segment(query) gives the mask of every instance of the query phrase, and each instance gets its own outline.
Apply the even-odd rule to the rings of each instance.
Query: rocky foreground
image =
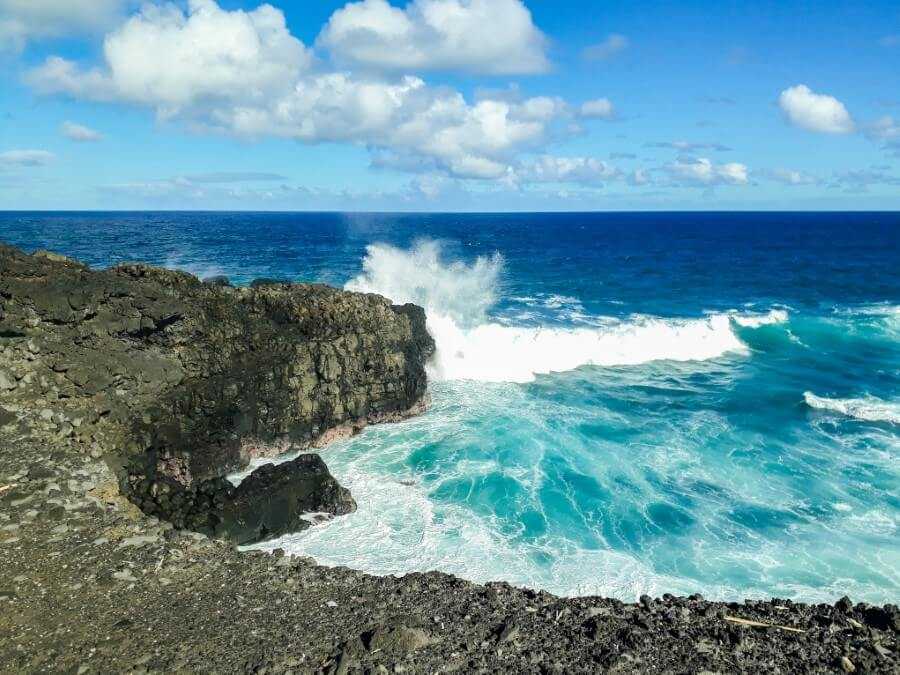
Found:
[[[246,290],[135,264],[98,272],[53,254],[29,255],[0,245],[0,672],[443,672],[899,672],[897,606],[869,606],[844,599],[833,605],[801,605],[789,601],[714,603],[699,598],[643,598],[635,605],[602,598],[564,599],[503,584],[477,585],[435,572],[380,579],[348,569],[320,567],[308,558],[240,552],[235,545],[310,526],[304,515],[314,510],[338,517],[356,508],[351,495],[331,477],[319,456],[310,452],[276,468],[262,467],[235,489],[222,477],[259,456],[316,448],[374,423],[394,421],[422,411],[427,400],[424,364],[434,350],[421,309],[319,286],[260,283]]]

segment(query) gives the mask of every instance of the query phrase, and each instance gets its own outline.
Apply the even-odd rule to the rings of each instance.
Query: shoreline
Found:
[[[169,423],[152,404],[159,400],[181,402],[184,389],[210,407],[239,399],[239,414],[227,410],[236,429],[255,429],[261,419],[287,430],[298,450],[352,434],[369,423],[394,421],[426,404],[417,374],[428,351],[413,308],[393,308],[380,298],[309,287],[264,287],[260,290],[223,290],[205,286],[191,276],[133,265],[98,273],[54,254],[31,256],[0,246],[0,473],[0,669],[4,672],[395,672],[656,672],[760,670],[893,672],[897,671],[900,609],[841,600],[831,606],[786,601],[709,602],[699,596],[650,598],[632,604],[597,596],[563,598],[498,582],[476,584],[439,571],[380,577],[341,567],[325,567],[308,558],[239,550],[236,541],[220,541],[147,513],[147,500],[128,491],[122,468],[137,467],[154,481],[171,480],[197,497],[234,462],[249,461],[247,438],[211,438],[208,426],[189,427],[172,436],[147,435],[147,428]],[[206,325],[217,348],[263,340],[264,357],[296,352],[303,339],[316,342],[309,369],[287,372],[243,384],[246,392],[226,392],[204,361],[211,352],[195,336]],[[320,399],[331,402],[316,414],[340,423],[316,431],[317,422],[296,426]],[[254,324],[230,323],[234,308],[251,307]],[[328,474],[325,484],[328,505],[342,489]],[[221,505],[204,502],[202,517],[222,517]],[[366,398],[347,383],[367,376]],[[368,376],[356,365],[377,358],[380,365]],[[251,496],[250,512],[263,508],[263,498]],[[106,374],[108,360],[120,359],[121,368]],[[184,513],[168,503],[159,516]],[[194,453],[163,444],[173,438]],[[133,299],[119,305],[123,284]],[[153,376],[135,378],[132,366]],[[271,533],[268,522],[253,535]],[[282,385],[299,398],[283,397]]]

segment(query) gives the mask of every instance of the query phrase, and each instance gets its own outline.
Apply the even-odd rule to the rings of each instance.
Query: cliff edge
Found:
[[[8,416],[22,410],[37,410],[45,428],[86,451],[102,454],[116,473],[121,491],[147,513],[170,520],[176,525],[247,543],[309,526],[300,516],[311,510],[341,515],[356,509],[352,499],[315,456],[303,456],[274,471],[266,469],[235,490],[222,476],[247,466],[253,458],[316,447],[357,432],[367,424],[397,420],[424,410],[426,399],[425,362],[434,352],[421,307],[395,306],[382,297],[341,291],[322,285],[259,282],[250,288],[232,288],[220,279],[207,284],[186,273],[131,263],[98,271],[56,254],[41,251],[31,255],[0,245],[0,403]]]

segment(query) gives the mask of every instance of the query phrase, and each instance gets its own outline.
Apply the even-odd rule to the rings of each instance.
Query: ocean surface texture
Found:
[[[380,426],[323,450],[327,464],[359,502],[359,512],[264,545],[379,574],[439,569],[477,581],[504,580],[562,594],[602,594],[632,600],[641,594],[700,592],[715,600],[773,596],[828,602],[848,593],[854,600],[897,602],[900,587],[900,214],[533,214],[497,215],[185,214],[58,214],[0,213],[0,240],[26,248],[50,248],[100,266],[134,260],[180,268],[201,276],[224,274],[240,284],[259,276],[328,283],[424,305],[439,351],[431,372],[433,405],[426,415],[400,424]]]

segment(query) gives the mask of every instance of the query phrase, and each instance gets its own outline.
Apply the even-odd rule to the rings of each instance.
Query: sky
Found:
[[[0,0],[0,210],[135,209],[411,211],[705,210],[900,210],[900,4],[896,0],[754,1],[645,0],[641,3],[549,0],[272,0],[268,5],[251,0]]]

